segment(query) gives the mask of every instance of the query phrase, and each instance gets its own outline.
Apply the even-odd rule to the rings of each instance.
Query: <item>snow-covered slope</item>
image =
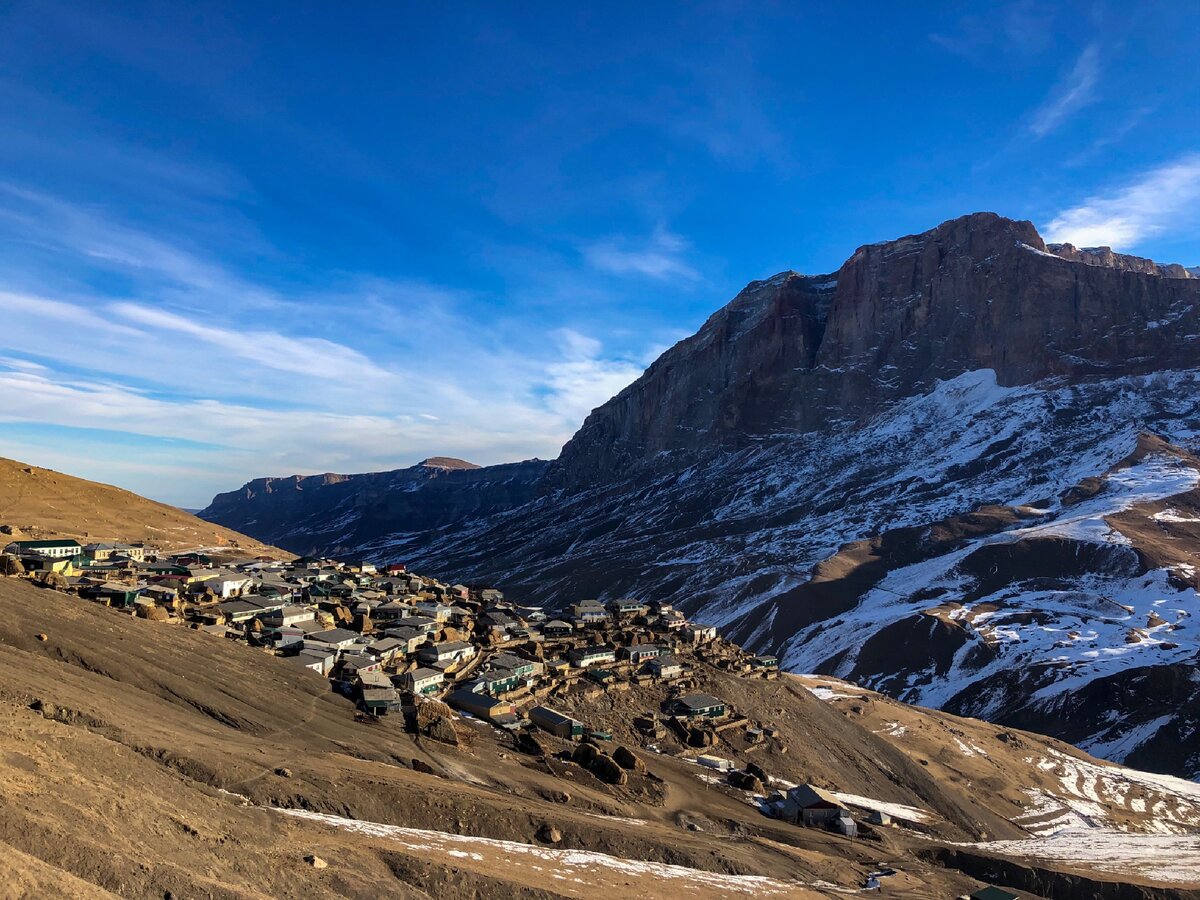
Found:
[[[1200,371],[1002,388],[988,370],[941,382],[930,393],[901,402],[845,434],[808,434],[720,455],[705,465],[574,494],[556,493],[509,513],[437,533],[391,534],[364,548],[377,559],[403,557],[422,565],[501,581],[515,595],[548,604],[583,595],[666,598],[761,651],[780,653],[789,670],[833,672],[911,700],[1053,733],[1113,759],[1188,775],[1200,774],[1200,737],[1190,732],[1197,638],[1190,637],[1200,545],[1190,533],[1200,515],[1189,497],[1199,479],[1190,458],[1140,437],[1151,432],[1184,447],[1194,444],[1200,419]],[[1109,520],[1123,509],[1162,537],[1157,544],[1141,532],[1129,537]],[[1140,447],[1145,451],[1133,464],[1107,474]]]
[[[1038,503],[1018,510],[1029,521],[931,550],[927,558],[891,569],[844,612],[801,629],[780,644],[784,664],[792,670],[828,672],[883,691],[906,701],[1018,725],[1037,725],[1101,757],[1139,762],[1195,775],[1200,769],[1193,704],[1198,692],[1194,666],[1200,646],[1195,624],[1200,602],[1196,589],[1197,543],[1179,527],[1194,527],[1200,475],[1193,460],[1151,446],[1152,452],[1088,485],[1096,494],[1073,503]]]

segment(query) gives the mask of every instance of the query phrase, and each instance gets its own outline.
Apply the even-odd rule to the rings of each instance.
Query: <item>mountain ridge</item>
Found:
[[[1004,549],[985,533],[930,558],[937,584],[887,588],[908,566],[896,555],[883,558],[876,587],[864,594],[835,579],[840,548],[860,542],[910,541],[949,522],[1004,516],[999,534],[1021,531],[1022,509],[1046,509],[1050,528],[1077,520],[1062,496],[1111,484],[1115,499],[1133,495],[1114,469],[1148,433],[1176,448],[1138,470],[1154,503],[1173,503],[1189,518],[1184,456],[1200,447],[1200,375],[1193,352],[1200,338],[1200,283],[1173,268],[1099,251],[1050,252],[1032,224],[985,213],[956,218],[923,233],[858,248],[834,276],[785,273],[753,283],[587,419],[556,460],[543,465],[523,504],[422,529],[382,520],[372,534],[351,524],[355,552],[374,558],[403,557],[430,571],[501,582],[517,597],[556,605],[589,596],[666,598],[760,651],[779,653],[792,670],[822,669],[901,696],[1003,721],[1045,716],[1056,734],[1178,774],[1200,774],[1200,739],[1190,730],[1189,693],[1182,684],[1152,718],[1129,708],[1107,723],[1077,697],[1116,695],[1132,675],[1088,662],[1093,651],[1170,681],[1189,645],[1170,639],[1176,619],[1148,627],[1147,602],[1190,614],[1196,586],[1173,575],[1192,565],[1190,536],[1161,542],[1153,567],[1120,549],[1126,539],[1105,517],[1142,515],[1117,508],[1097,512],[1058,541],[1065,554],[1036,582],[1007,565],[1008,580],[981,596],[927,617],[922,590],[966,596],[987,586],[978,565],[1000,552],[1029,552],[1048,545],[1022,539]],[[1034,697],[1056,679],[1014,679],[1000,670],[1005,664],[1078,668],[1078,690]],[[926,685],[940,667],[974,686],[970,696],[933,695]],[[909,662],[870,663],[872,648],[899,637],[911,651]],[[1141,745],[1116,745],[1112,734],[1121,727],[1140,729]],[[819,648],[844,634],[846,656],[833,662]],[[1133,612],[1120,613],[1103,598],[1126,593]],[[998,632],[987,617],[1012,622]]]

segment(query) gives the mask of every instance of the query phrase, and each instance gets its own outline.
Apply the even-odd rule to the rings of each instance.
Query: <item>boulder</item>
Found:
[[[628,773],[610,757],[601,753],[592,760],[589,766],[590,771],[605,783],[613,785],[625,785],[628,781]]]
[[[734,787],[754,793],[764,793],[764,786],[761,780],[748,772],[742,771],[731,772],[728,778],[729,783]]]
[[[328,863],[320,857],[313,854],[309,854],[304,857],[305,862],[315,869],[324,869],[328,867]]]
[[[439,774],[429,764],[422,760],[414,757],[411,761],[411,767],[413,771],[419,772],[424,774],[435,775]]]
[[[556,827],[548,823],[543,823],[538,830],[537,835],[537,839],[543,843],[556,844],[561,842],[563,837],[562,832]]]
[[[612,755],[612,758],[622,769],[640,774],[645,774],[646,770],[646,766],[644,762],[630,750],[623,746],[618,746]]]
[[[48,642],[48,635],[45,633],[36,633],[35,638],[40,642]]]
[[[274,774],[283,778],[291,778],[293,774],[289,767],[279,767],[274,770]]]
[[[573,758],[575,762],[586,767],[590,765],[601,753],[598,746],[588,741],[584,741],[577,745],[573,753]]]
[[[745,769],[746,773],[756,778],[764,784],[769,783],[769,777],[765,771],[760,766],[753,762],[750,762]]]

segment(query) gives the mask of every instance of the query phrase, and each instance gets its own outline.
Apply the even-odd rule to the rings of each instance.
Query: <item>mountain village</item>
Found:
[[[240,642],[330,680],[331,688],[354,704],[356,718],[367,723],[394,715],[425,736],[451,744],[468,741],[470,732],[455,726],[455,713],[513,732],[518,747],[536,753],[549,753],[547,741],[558,741],[560,759],[584,766],[606,784],[624,784],[629,771],[646,772],[644,762],[626,746],[603,749],[613,743],[612,720],[584,721],[554,707],[648,685],[666,688],[664,702],[627,723],[643,740],[639,749],[693,761],[711,779],[761,796],[763,813],[807,826],[821,826],[855,837],[859,828],[847,804],[822,787],[777,782],[753,762],[744,767],[713,752],[720,744],[750,748],[777,738],[769,723],[750,720],[722,699],[697,690],[697,669],[706,665],[748,678],[779,678],[778,659],[753,655],[720,638],[715,627],[691,622],[671,605],[624,599],[605,604],[585,599],[558,617],[537,606],[511,604],[497,588],[449,584],[408,572],[404,564],[341,563],[326,559],[239,558],[226,547],[164,553],[142,544],[101,543],[82,545],[72,539],[10,542],[0,570],[140,618],[195,629],[219,639]],[[893,824],[887,813],[872,809],[864,822],[876,826]]]

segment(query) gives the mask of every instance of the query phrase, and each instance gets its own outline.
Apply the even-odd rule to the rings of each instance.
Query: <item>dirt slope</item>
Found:
[[[0,524],[11,528],[11,535],[0,535],[0,540],[72,538],[82,542],[146,542],[161,549],[174,550],[204,547],[235,547],[256,555],[289,556],[284,552],[227,528],[204,521],[175,507],[155,502],[119,488],[78,478],[0,457]]]
[[[136,619],[12,579],[0,579],[0,860],[28,894],[145,897],[450,897],[697,896],[835,896],[834,888],[853,889],[881,861],[903,869],[889,884],[890,897],[950,897],[975,889],[981,883],[925,857],[944,842],[1025,836],[1010,820],[1019,807],[1022,751],[1056,745],[1026,734],[981,791],[919,761],[934,751],[914,751],[879,730],[874,721],[823,702],[793,680],[751,681],[706,668],[701,686],[780,729],[774,745],[754,750],[733,736],[712,751],[742,761],[756,760],[778,778],[825,781],[844,791],[920,808],[931,814],[923,829],[880,829],[854,842],[819,830],[798,828],[761,817],[746,793],[711,783],[696,764],[648,751],[630,731],[614,727],[664,700],[666,691],[603,694],[578,710],[597,724],[613,724],[616,740],[635,748],[652,773],[615,788],[548,754],[561,746],[546,738],[547,756],[520,753],[506,733],[463,719],[470,743],[457,749],[406,733],[398,716],[368,724],[355,721],[351,703],[329,692],[326,681],[290,663],[208,635]],[[1182,898],[1188,892],[1140,888],[1112,896]],[[562,839],[548,848],[535,837],[543,825],[558,829]],[[305,810],[331,819],[293,817],[270,808]],[[304,863],[308,853],[329,861],[325,870]],[[435,774],[413,770],[418,759]]]

